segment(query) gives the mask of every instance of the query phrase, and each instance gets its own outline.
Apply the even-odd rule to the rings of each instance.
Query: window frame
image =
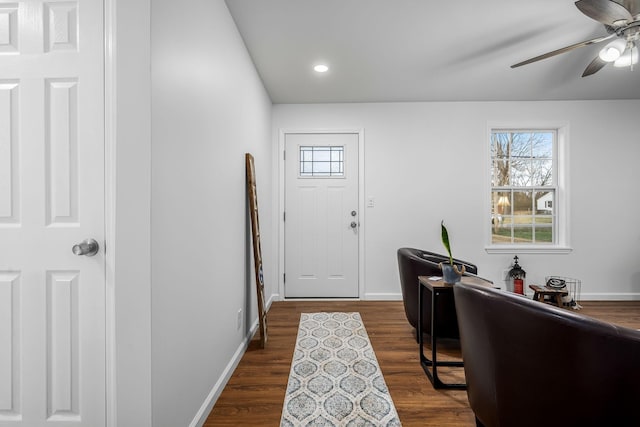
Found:
[[[569,146],[569,127],[567,123],[549,122],[523,122],[508,123],[488,123],[485,142],[486,164],[485,221],[485,252],[490,253],[506,254],[521,253],[568,253],[572,251],[569,240],[570,233],[569,214],[569,190],[568,186],[569,164],[568,150]],[[554,215],[553,234],[556,240],[552,243],[503,243],[497,244],[492,242],[492,193],[493,189],[491,180],[492,176],[492,134],[497,131],[520,132],[543,131],[554,131],[556,135],[555,144],[553,148],[553,182],[554,196],[553,203]]]

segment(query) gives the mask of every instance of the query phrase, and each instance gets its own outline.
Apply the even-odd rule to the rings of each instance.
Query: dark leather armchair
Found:
[[[418,276],[441,276],[442,272],[438,264],[449,260],[448,256],[412,248],[401,248],[397,252],[400,279],[405,311],[407,319],[413,327],[417,329],[418,311]],[[453,338],[458,338],[458,328],[453,298],[446,295],[438,299],[440,304],[437,311],[438,337]],[[423,292],[423,315],[422,330],[427,334],[431,329],[431,292]],[[477,274],[477,267],[469,262],[454,259],[455,264],[463,264],[468,273]]]
[[[499,426],[539,427],[570,426],[640,426],[640,368],[640,331],[616,326],[565,310],[509,293],[468,284],[459,284],[454,289],[469,403],[475,414],[478,426],[494,427]]]

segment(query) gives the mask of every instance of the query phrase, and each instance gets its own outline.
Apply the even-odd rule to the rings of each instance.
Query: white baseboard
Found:
[[[640,293],[583,293],[579,297],[581,301],[636,301],[640,300]]]
[[[364,298],[328,298],[324,297],[320,298],[292,298],[286,299],[279,299],[283,301],[289,300],[298,301],[357,301],[361,300],[363,301],[367,300],[372,301],[398,301],[402,300],[402,293],[365,293]]]
[[[640,301],[640,293],[586,293],[582,292],[579,296],[579,301]],[[526,297],[532,299],[533,297],[533,293],[530,289],[525,294]]]
[[[366,293],[364,299],[366,300],[389,301],[397,301],[402,300],[402,294],[400,293]]]
[[[258,327],[257,317],[255,322],[251,327],[249,335],[242,341],[220,377],[210,392],[199,410],[188,427],[202,427],[220,395],[221,394],[243,356],[250,342]]]
[[[220,377],[209,393],[207,397],[189,425],[189,427],[202,427],[215,404],[242,358],[246,351],[251,340],[259,328],[258,320],[257,316],[250,329],[248,334],[240,344]],[[272,303],[277,296],[277,294],[270,297],[266,304],[267,313]]]
[[[267,302],[266,307],[267,312],[268,312],[270,308],[272,303],[275,301],[279,301],[280,299],[279,294],[272,294],[270,298],[269,298]]]
[[[278,294],[274,294],[269,301],[269,306],[272,301],[284,301],[288,300],[301,301],[353,301],[362,300],[395,301],[402,300],[402,293],[365,293],[363,298],[295,298],[291,298],[289,299],[282,297]]]

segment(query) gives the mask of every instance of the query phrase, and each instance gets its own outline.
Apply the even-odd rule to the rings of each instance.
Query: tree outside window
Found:
[[[555,230],[556,216],[554,200],[556,196],[555,159],[557,132],[553,130],[501,130],[492,130],[491,137],[491,210],[492,244],[526,245],[539,244],[556,244]]]

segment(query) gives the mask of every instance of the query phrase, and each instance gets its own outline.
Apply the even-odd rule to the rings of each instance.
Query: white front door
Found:
[[[359,297],[358,273],[359,223],[358,200],[358,133],[286,133],[285,138],[285,285],[285,297]]]
[[[99,427],[105,425],[105,294],[104,149],[103,0],[63,1],[0,1],[0,426],[44,427],[49,426]],[[91,237],[101,245],[95,256],[75,255],[72,250],[73,245]]]

